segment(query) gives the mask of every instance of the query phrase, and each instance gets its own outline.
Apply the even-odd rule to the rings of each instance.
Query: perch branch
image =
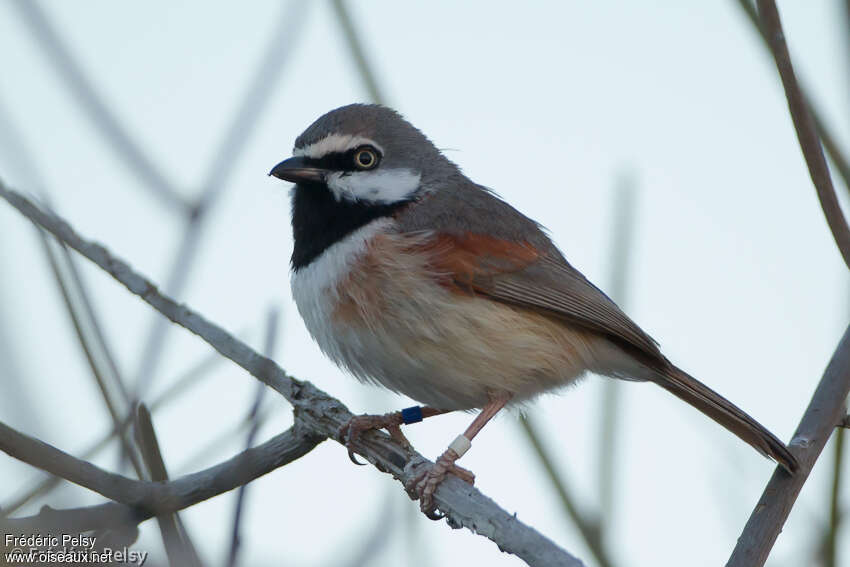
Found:
[[[81,238],[64,220],[40,208],[27,198],[0,183],[0,196],[32,221],[109,273],[129,290],[172,321],[202,338],[218,351],[280,394],[294,406],[296,417],[317,436],[335,438],[340,428],[353,416],[342,403],[309,383],[290,377],[278,366],[196,312],[161,294],[155,285],[100,245]],[[436,490],[435,501],[452,526],[463,526],[494,541],[502,550],[516,555],[532,566],[579,566],[581,562],[535,530],[519,521],[515,515],[509,514],[484,495],[458,478],[451,476]],[[389,473],[404,484],[410,484],[427,460],[417,453],[405,449],[381,432],[368,432],[352,446],[354,450],[381,471]]]
[[[790,445],[801,466],[799,471],[792,476],[777,467],[746,525],[728,562],[726,567],[745,567],[760,566],[764,564],[813,466],[844,412],[844,403],[850,390],[850,326],[848,326],[826,370],[794,435]]]

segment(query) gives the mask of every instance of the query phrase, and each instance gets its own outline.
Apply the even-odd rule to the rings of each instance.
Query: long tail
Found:
[[[769,431],[746,413],[726,399],[683,371],[671,364],[667,368],[658,371],[653,381],[676,396],[698,409],[763,454],[779,463],[788,473],[794,473],[799,467],[799,463],[784,444]]]

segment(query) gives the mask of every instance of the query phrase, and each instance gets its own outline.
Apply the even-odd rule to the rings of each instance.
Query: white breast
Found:
[[[328,248],[308,265],[293,273],[291,279],[291,287],[294,300],[305,325],[324,353],[339,364],[345,364],[338,342],[339,338],[333,327],[333,313],[339,300],[338,284],[345,279],[356,262],[366,253],[369,241],[378,234],[386,232],[395,222],[387,217],[370,222]]]

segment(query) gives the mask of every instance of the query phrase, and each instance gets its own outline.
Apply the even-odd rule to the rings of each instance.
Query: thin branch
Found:
[[[850,192],[850,162],[841,150],[834,136],[819,112],[812,103],[812,99],[807,95],[805,89],[799,87],[803,100],[807,101],[807,106],[816,126],[819,135],[829,156],[842,179],[846,189]],[[759,33],[765,47],[771,52],[771,42],[760,24],[757,11],[751,0],[737,0],[738,4],[742,9],[755,30]]]
[[[758,0],[758,13],[765,39],[769,45],[781,78],[795,130],[813,183],[833,237],[846,265],[850,268],[850,231],[836,195],[816,126],[809,109],[809,105],[800,88],[793,68],[777,8],[774,0]]]
[[[0,421],[0,450],[21,461],[99,493],[113,500],[136,507],[142,507],[145,481],[137,481],[103,470],[92,464],[60,451],[48,444],[19,432]]]
[[[375,74],[368,60],[359,35],[352,19],[343,0],[332,0],[332,4],[357,69],[372,102],[379,104],[385,104],[385,99],[378,85]]]
[[[150,404],[150,410],[154,413],[163,406],[177,398],[200,379],[208,374],[208,370],[223,360],[217,353],[212,352],[207,355],[197,364],[181,375]],[[64,479],[54,476],[48,476],[33,487],[13,500],[0,507],[0,517],[11,515],[35,498],[45,495],[61,483]],[[119,433],[123,435],[132,421],[132,417],[126,417],[119,428],[113,428],[80,454],[80,458],[88,460],[94,457],[110,443]]]
[[[76,259],[63,244],[60,248],[70,275],[70,280],[76,290],[76,297],[90,329],[91,342],[96,346],[103,363],[98,365],[104,377],[110,378],[109,382],[117,392],[116,400],[110,391],[102,388],[104,398],[107,405],[110,409],[110,416],[113,421],[113,430],[119,431],[122,421],[121,416],[126,415],[132,406],[132,402],[123,377],[119,370],[115,357],[103,331],[88,290],[76,265]],[[128,459],[136,472],[138,478],[142,478],[135,446],[129,442],[125,442],[123,431],[121,437],[121,460]],[[41,238],[47,240],[43,232],[39,231]]]
[[[106,471],[0,424],[0,449],[19,459],[97,492],[115,501],[102,505],[64,511],[49,510],[33,517],[0,519],[0,527],[11,533],[34,528],[52,531],[71,530],[86,531],[139,523],[156,515],[171,514],[250,482],[305,455],[324,439],[297,422],[293,427],[262,444],[210,468],[164,483],[129,479]]]
[[[796,474],[790,475],[777,468],[746,525],[728,562],[729,567],[760,566],[764,564],[814,464],[845,411],[844,405],[850,390],[850,327],[848,327],[827,368],[798,427],[791,444],[792,448],[796,446],[801,468]],[[826,218],[845,263],[850,267],[850,230],[839,205],[808,105],[797,83],[777,8],[773,0],[758,0],[759,27],[769,45],[782,81],[797,136]]]
[[[0,519],[10,516],[19,510],[33,499],[45,495],[66,480],[60,477],[49,475],[26,493],[18,497],[7,506],[0,507]],[[205,457],[211,454],[220,454],[222,447],[227,444],[230,438],[243,433],[251,424],[243,418],[234,429],[228,431],[209,442],[208,446],[199,451],[182,465],[180,469],[190,469],[197,463],[204,463],[210,461]],[[94,445],[77,457],[83,460],[89,460],[107,445],[108,441],[114,438],[116,434],[114,430],[102,438]],[[260,424],[265,423],[269,417],[276,412],[272,410],[260,412],[258,420]],[[132,422],[131,418],[122,425],[122,430],[126,430]],[[215,351],[214,354],[219,360],[223,360]],[[153,412],[155,402],[150,405]]]
[[[129,397],[110,347],[103,332],[88,291],[76,266],[75,260],[65,246],[59,245],[62,262],[42,231],[36,230],[53,276],[94,379],[115,428],[117,428],[130,405]],[[0,118],[11,150],[15,158],[14,162],[25,176],[31,180],[39,195],[48,206],[52,207],[45,182],[33,156],[26,146],[23,137],[0,104]],[[143,477],[138,457],[132,444],[121,435],[122,459],[128,457],[139,479]]]
[[[296,418],[316,436],[336,439],[338,432],[353,416],[343,404],[308,382],[300,381],[288,375],[270,359],[262,356],[221,328],[194,311],[161,294],[155,285],[100,245],[83,239],[62,219],[40,208],[30,200],[0,183],[0,195],[26,217],[105,270],[128,289],[166,317],[200,337],[221,353],[280,394],[294,406]],[[532,566],[579,566],[581,562],[535,530],[519,521],[515,515],[509,514],[477,490],[452,474],[436,490],[435,501],[452,526],[463,526],[494,541],[502,550],[516,555]],[[414,451],[404,448],[382,432],[373,431],[365,434],[352,445],[354,450],[381,471],[391,474],[404,485],[410,485],[429,461]]]
[[[557,471],[548,451],[544,448],[536,428],[527,416],[521,416],[520,421],[521,426],[537,456],[558,496],[562,506],[570,519],[575,525],[600,567],[611,567],[613,564],[604,545],[601,532],[601,527],[598,521],[588,520],[578,508],[563,479],[563,475]]]
[[[747,523],[728,562],[726,567],[757,567],[764,564],[813,466],[844,412],[844,403],[850,391],[850,326],[848,326],[827,368],[795,433],[790,446],[800,463],[800,470],[791,476],[780,468],[776,469]]]
[[[61,250],[65,259],[71,278],[78,292],[82,308],[85,313],[95,339],[100,348],[101,354],[105,360],[110,375],[124,403],[128,405],[132,402],[114,356],[94,307],[88,288],[83,282],[82,275],[76,265],[76,259],[64,245]]]
[[[37,233],[70,319],[81,348],[89,365],[91,372],[113,424],[114,429],[120,428],[121,420],[120,411],[117,407],[108,383],[93,350],[98,347],[98,352],[102,353],[106,347],[102,344],[93,345],[83,327],[82,315],[78,310],[65,277],[60,268],[57,258],[45,233],[37,228]],[[120,439],[123,450],[128,457],[138,478],[142,478],[142,469],[135,449],[122,433]],[[117,377],[112,381],[120,381]]]

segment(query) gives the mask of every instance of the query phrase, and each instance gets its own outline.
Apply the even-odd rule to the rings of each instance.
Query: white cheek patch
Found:
[[[383,170],[379,168],[373,171],[337,172],[328,175],[326,183],[338,201],[345,199],[351,201],[357,200],[383,204],[393,203],[409,198],[419,187],[421,175],[408,169],[393,169]]]
[[[384,153],[382,148],[373,141],[367,138],[355,135],[345,134],[331,134],[312,144],[299,148],[293,149],[293,155],[299,157],[304,157],[318,159],[332,153],[343,153],[356,147],[363,145],[369,145],[375,148],[382,154]]]

